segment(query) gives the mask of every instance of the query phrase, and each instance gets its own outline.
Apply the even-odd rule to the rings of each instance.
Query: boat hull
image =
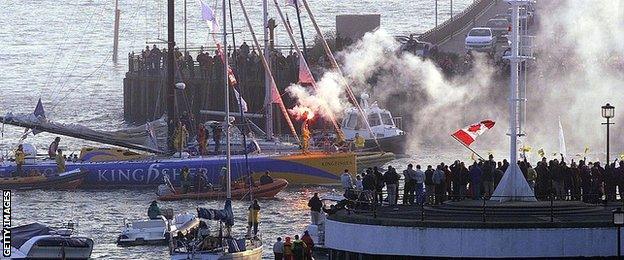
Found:
[[[168,176],[174,186],[180,186],[180,174],[183,167],[188,167],[192,177],[201,172],[206,172],[210,181],[216,185],[220,185],[222,169],[226,164],[226,156],[212,156],[210,157],[197,157],[184,159],[176,158],[158,158],[128,161],[93,162],[67,162],[66,166],[68,170],[83,169],[88,171],[81,186],[87,188],[154,188],[163,183],[164,175]],[[269,171],[273,177],[285,179],[291,184],[338,184],[340,175],[346,168],[351,172],[356,172],[356,164],[355,153],[346,153],[326,154],[321,152],[304,155],[300,154],[280,155],[250,155],[247,164],[243,155],[232,156],[232,179],[237,180],[248,175],[247,169],[255,173],[253,177],[259,178],[265,171]],[[41,161],[23,166],[25,171],[35,170],[47,174],[52,174],[56,172],[56,164],[49,161]],[[0,176],[10,176],[15,170],[15,164],[6,162],[0,165]]]
[[[182,253],[175,253],[170,256],[172,260],[262,260],[262,247],[258,247],[253,249],[252,249],[241,252],[233,253],[215,253],[211,254],[203,253],[197,253],[193,254],[189,253],[184,254]]]
[[[75,189],[81,185],[88,172],[86,170],[74,169],[73,170],[59,174],[60,175],[51,174],[47,176],[12,177],[8,177],[0,178],[0,189],[9,190],[7,189],[16,190],[45,189]]]
[[[176,188],[177,193],[159,196],[158,199],[164,201],[170,201],[190,199],[204,200],[213,199],[222,199],[226,197],[225,191],[194,192],[184,193],[179,193],[182,188]],[[281,179],[274,179],[273,183],[262,185],[259,184],[251,189],[254,198],[272,198],[289,184],[287,180]],[[249,195],[250,189],[248,188],[240,188],[234,189],[231,191],[232,199],[242,199]]]
[[[407,135],[396,135],[394,136],[378,138],[377,139],[382,150],[386,152],[391,152],[397,154],[405,154],[407,146]],[[365,142],[365,149],[367,150],[374,151],[378,150],[376,143],[373,139],[366,139]]]

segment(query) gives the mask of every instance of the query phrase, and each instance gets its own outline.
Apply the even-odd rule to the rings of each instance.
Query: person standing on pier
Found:
[[[480,198],[481,194],[481,186],[482,176],[483,172],[481,168],[477,163],[478,162],[474,162],[472,166],[471,165],[469,170],[470,180],[470,185],[472,193],[472,197],[474,201]]]
[[[348,169],[345,169],[343,173],[341,175],[341,184],[343,188],[345,191],[345,195],[351,190],[353,189],[353,183],[351,175],[349,173]]]
[[[58,174],[62,173],[66,171],[65,160],[64,155],[63,157],[62,150],[58,148],[55,160],[57,165],[57,172]]]
[[[446,192],[445,183],[445,175],[443,170],[444,166],[443,164],[439,164],[434,172],[433,177],[432,175],[432,180],[435,186],[435,195],[434,204],[438,205],[442,203],[445,199],[445,190]]]
[[[425,172],[425,183],[426,193],[427,203],[429,204],[433,204],[434,200],[433,199],[434,192],[435,190],[435,186],[432,179],[434,171],[431,165],[427,165],[427,169]]]
[[[396,171],[392,166],[388,166],[388,169],[384,175],[384,181],[385,181],[388,194],[388,197],[387,197],[389,205],[396,205],[398,199],[397,195],[398,191],[398,181],[400,177]]]
[[[383,193],[382,193],[384,186],[384,179],[382,174],[379,170],[377,166],[373,167],[373,173],[375,177],[376,189],[376,200],[380,205],[383,201]]]
[[[16,172],[17,176],[22,177],[23,177],[23,166],[25,163],[25,154],[23,150],[23,145],[21,144],[19,144],[17,150],[13,153],[15,154]]]
[[[49,158],[53,159],[56,158],[56,152],[58,149],[59,144],[61,139],[60,137],[56,137],[53,142],[49,145],[48,154]]]
[[[301,240],[305,243],[304,258],[306,260],[313,260],[312,255],[313,250],[314,246],[314,242],[308,231],[306,230],[301,238]]]
[[[416,165],[415,177],[414,180],[415,184],[414,186],[415,192],[415,196],[418,204],[420,205],[425,202],[424,201],[424,193],[423,191],[425,179],[425,173],[421,170],[421,166],[420,165]]]
[[[274,258],[276,260],[283,260],[284,254],[284,242],[283,242],[281,237],[278,237],[276,242],[275,242],[273,246]]]
[[[407,169],[403,171],[404,177],[404,185],[403,200],[403,204],[406,205],[413,204],[414,200],[414,190],[416,173],[413,169],[413,165],[409,163]]]
[[[311,221],[313,225],[319,225],[320,223],[320,218],[322,207],[323,206],[322,202],[318,196],[318,193],[314,193],[314,196],[310,199],[308,203],[308,207],[310,208]]]
[[[158,71],[160,68],[160,66],[162,54],[161,50],[154,44],[151,51],[150,50],[151,67],[154,71]]]

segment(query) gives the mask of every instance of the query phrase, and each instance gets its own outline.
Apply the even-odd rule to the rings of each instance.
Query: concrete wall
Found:
[[[380,14],[364,14],[360,15],[336,15],[336,31],[338,35],[344,38],[349,38],[355,42],[362,37],[365,33],[373,31],[380,27]]]
[[[326,220],[326,230],[325,245],[332,249],[369,254],[413,256],[446,257],[545,257],[612,256],[616,255],[617,241],[617,232],[615,228],[608,228],[514,229],[479,229],[403,227],[379,226],[345,223]]]

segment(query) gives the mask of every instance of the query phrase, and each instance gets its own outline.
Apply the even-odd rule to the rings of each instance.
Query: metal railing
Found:
[[[405,205],[409,209],[417,209],[420,216],[420,221],[423,222],[430,220],[440,220],[433,217],[427,220],[427,211],[435,212],[436,207],[441,205],[450,198],[455,201],[468,200],[481,201],[480,206],[480,215],[482,223],[487,223],[489,214],[495,212],[496,206],[488,205],[487,201],[493,198],[512,198],[511,196],[477,196],[457,195],[425,194],[424,190],[420,198],[416,193],[412,200],[413,204],[406,205],[398,203],[403,202],[404,194],[397,193],[396,204],[385,203],[389,198],[387,190],[380,192],[352,190],[352,194],[358,197],[357,199],[349,198],[344,198],[348,202],[349,207],[345,207],[347,214],[372,214],[373,218],[377,218],[383,208],[394,208],[397,210],[405,209]],[[543,197],[539,197],[537,201],[548,202],[548,216],[540,215],[547,218],[549,223],[554,223],[557,216],[555,202],[562,201],[578,201],[598,207],[603,206],[624,207],[624,193],[606,194],[594,193],[566,194],[562,197],[552,193]],[[380,195],[383,199],[380,204],[378,198]],[[538,198],[535,196],[524,196],[527,198]],[[621,202],[620,206],[613,204],[615,202]],[[465,220],[465,222],[476,222],[473,220]],[[404,207],[401,209],[396,208],[400,205]],[[514,196],[513,198],[518,198],[518,196]],[[478,216],[474,213],[473,216]]]

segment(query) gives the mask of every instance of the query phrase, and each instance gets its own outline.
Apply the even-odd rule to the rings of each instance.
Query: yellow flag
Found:
[[[521,152],[528,153],[532,150],[532,147],[527,145],[523,146],[522,146],[519,151]]]
[[[623,161],[624,161],[624,153],[620,154],[620,160]]]
[[[589,152],[590,151],[589,146],[585,146],[584,153],[586,156]]]
[[[544,148],[540,148],[537,152],[540,157],[544,157],[545,153],[543,149]]]

